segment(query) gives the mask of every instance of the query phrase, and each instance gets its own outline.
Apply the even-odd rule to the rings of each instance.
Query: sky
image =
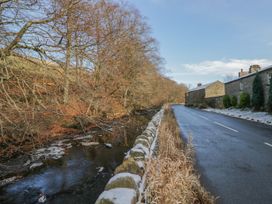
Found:
[[[266,67],[272,64],[272,0],[126,0],[135,6],[146,19],[152,31],[151,35],[156,38],[159,44],[160,53],[165,61],[166,75],[172,79],[180,83],[184,83],[190,87],[194,87],[198,83],[207,83],[219,80],[223,81],[237,76],[240,69],[247,70],[251,64],[258,64],[262,67]]]

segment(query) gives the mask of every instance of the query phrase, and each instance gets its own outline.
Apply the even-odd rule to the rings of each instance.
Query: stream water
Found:
[[[36,162],[30,161],[25,162],[30,166],[27,174],[21,178],[0,188],[0,204],[28,204],[41,203],[66,204],[75,203],[77,204],[94,203],[97,198],[104,188],[109,179],[111,178],[115,169],[122,161],[126,153],[133,142],[135,137],[142,131],[149,120],[151,116],[139,117],[134,118],[135,122],[132,121],[133,126],[126,127],[128,131],[124,131],[125,137],[129,139],[130,145],[118,144],[100,144],[92,141],[92,136],[73,138],[56,141],[45,148],[38,149],[33,153],[32,158]]]
[[[94,203],[97,196],[103,189],[106,183],[111,176],[116,166],[121,163],[127,148],[123,147],[115,147],[109,149],[103,145],[96,145],[98,146],[84,147],[72,147],[65,156],[55,161],[50,161],[45,167],[38,170],[34,170],[30,175],[23,178],[16,182],[6,186],[0,190],[1,198],[1,203],[36,203],[43,194],[46,196],[47,202],[54,203]]]

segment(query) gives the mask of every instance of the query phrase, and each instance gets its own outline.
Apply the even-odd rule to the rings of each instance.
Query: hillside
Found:
[[[174,82],[161,76],[155,72],[149,75],[143,75],[139,83],[137,95],[132,96],[136,99],[130,99],[124,105],[124,99],[118,88],[113,94],[112,92],[114,81],[109,81],[110,85],[101,82],[98,89],[94,81],[93,72],[84,70],[79,70],[71,69],[69,74],[70,88],[69,101],[65,104],[62,102],[63,98],[63,70],[58,66],[18,57],[9,57],[5,62],[1,60],[1,66],[6,74],[2,79],[0,91],[1,116],[1,133],[0,142],[1,150],[0,155],[4,158],[30,150],[47,142],[63,135],[83,133],[89,129],[98,125],[103,121],[108,121],[131,113],[136,109],[146,109],[159,106],[167,101],[184,102],[184,97],[185,87],[179,86]],[[80,75],[80,81],[77,81],[76,74]]]

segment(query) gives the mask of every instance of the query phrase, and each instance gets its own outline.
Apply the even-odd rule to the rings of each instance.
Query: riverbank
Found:
[[[112,121],[113,122],[104,129],[95,128],[84,135],[67,136],[61,139],[56,140],[32,151],[27,154],[23,155],[1,164],[0,168],[1,182],[3,186],[0,190],[0,199],[1,203],[20,203],[24,202],[29,203],[27,199],[38,200],[37,192],[43,191],[49,201],[56,200],[63,201],[70,198],[77,200],[82,196],[81,203],[87,203],[86,199],[95,201],[103,189],[114,170],[121,162],[124,158],[124,154],[133,144],[136,136],[142,132],[151,118],[157,110],[151,109],[149,110],[136,112],[133,116],[126,116],[121,119]],[[91,195],[87,193],[87,187],[93,189]],[[64,189],[60,188],[61,183],[66,183]],[[77,192],[75,196],[66,192]],[[14,189],[20,189],[21,191],[14,191]],[[15,192],[19,196],[14,196]]]
[[[27,151],[23,152],[19,155],[15,155],[12,157],[5,157],[0,160],[0,180],[4,180],[3,179],[14,174],[22,174],[30,168],[32,162],[29,161],[33,160],[39,160],[31,158],[38,152],[47,152],[47,156],[54,159],[54,155],[58,160],[59,154],[60,156],[65,149],[69,148],[70,144],[65,141],[73,140],[82,141],[83,146],[86,146],[94,144],[103,144],[108,143],[116,145],[132,146],[135,136],[131,132],[131,130],[138,132],[140,132],[146,123],[150,120],[153,115],[157,110],[156,108],[153,109],[137,111],[130,116],[124,116],[118,119],[110,120],[105,120],[97,126],[90,128],[84,133],[79,131],[77,134],[60,135],[57,137],[52,137],[46,141],[35,146],[37,148],[30,149]],[[41,157],[47,158],[46,155],[41,154]]]

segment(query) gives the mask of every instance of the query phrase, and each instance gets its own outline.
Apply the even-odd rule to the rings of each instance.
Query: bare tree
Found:
[[[36,39],[35,33],[31,28],[35,29],[35,28],[53,21],[55,19],[60,17],[61,13],[50,12],[50,14],[45,12],[46,9],[43,7],[47,1],[32,0],[28,1],[16,0],[11,0],[7,1],[2,1],[0,5],[1,5],[1,11],[0,27],[1,33],[0,31],[1,38],[5,39],[1,44],[0,57],[10,56],[13,50],[31,50],[36,52],[40,52],[43,50],[39,48],[39,41],[35,43]],[[51,7],[48,4],[47,7]]]

